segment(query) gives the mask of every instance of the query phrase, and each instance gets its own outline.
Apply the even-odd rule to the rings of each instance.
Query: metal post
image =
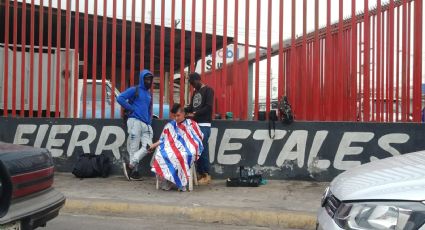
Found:
[[[364,121],[370,121],[370,69],[369,65],[370,61],[370,27],[369,6],[369,1],[365,0],[364,7],[365,11],[364,16],[365,20],[364,29],[364,86],[363,91],[364,105],[363,103],[364,109],[363,108],[364,113]]]
[[[172,4],[171,11],[172,9],[171,24],[171,31],[170,38],[171,36],[170,45],[170,71],[169,75],[170,75],[169,81],[166,81],[168,84],[165,85],[169,85],[169,97],[168,101],[169,105],[169,111],[171,111],[171,109],[174,103],[174,68],[175,48],[175,0],[172,0]]]
[[[180,38],[181,36],[180,59],[180,104],[183,105],[185,104],[185,77],[185,32],[186,34],[185,27],[185,17],[186,9],[185,11],[186,4],[186,0],[182,0],[182,10],[181,29],[181,33]]]
[[[73,98],[74,96],[73,111],[73,118],[77,118],[78,114],[77,113],[79,101],[78,98],[78,83],[79,75],[78,77],[79,67],[79,0],[75,0],[75,17],[74,26],[75,30],[74,35],[74,50],[75,48],[74,55],[74,93]],[[50,22],[51,22],[51,18],[49,17]],[[51,27],[50,25],[49,28]]]
[[[48,43],[47,72],[47,88],[46,107],[46,117],[50,117],[50,110],[51,98],[50,94],[52,74],[51,65],[51,58],[52,54],[51,50],[52,42],[52,0],[49,0],[48,13]]]
[[[43,4],[43,0],[40,1],[39,12],[39,47],[38,52],[39,50],[38,77],[38,107],[37,116],[40,117],[42,116],[42,100],[43,86],[42,75],[43,57],[42,46],[43,48],[43,24],[44,26],[43,19],[43,14],[44,16],[43,8],[44,8]],[[58,10],[57,22],[59,29],[56,30],[58,31],[57,35],[60,39],[60,19],[61,15],[59,11]],[[59,104],[60,103],[56,102],[56,109],[55,116],[58,117],[59,115]],[[58,64],[60,64],[60,58],[58,58],[57,61],[57,67],[58,69]],[[60,100],[58,98],[59,93],[56,93],[56,101]],[[58,3],[58,8],[60,8],[60,3]],[[51,105],[45,105],[48,107]],[[59,50],[58,47],[57,50]]]
[[[18,37],[17,39],[18,15],[18,4],[17,0],[14,1],[13,22],[13,52],[12,73],[12,117],[16,117],[16,94],[17,74],[17,43]],[[8,85],[5,86],[8,87]],[[39,84],[41,83],[40,81]],[[40,91],[39,94],[40,96]]]
[[[69,67],[70,60],[69,55],[70,47],[71,17],[71,0],[67,0],[66,3],[66,30],[65,34],[66,38],[65,37],[66,42],[65,47],[66,45],[65,58],[65,84],[64,105],[64,117],[67,118],[69,117],[69,89],[70,69],[70,65]],[[46,90],[49,91],[50,89]]]
[[[115,90],[116,86],[116,66],[115,68],[116,62],[116,37],[117,31],[116,24],[117,26],[116,13],[116,0],[112,0],[113,2],[113,8],[112,27],[112,47],[111,74],[111,86],[113,91]],[[111,118],[115,118],[115,96],[112,92],[111,95]]]
[[[127,0],[123,0],[123,4],[122,19],[122,29],[121,42],[122,40],[121,49],[121,63],[120,90],[122,93],[126,88],[126,83],[125,79],[126,71],[126,42],[127,38],[126,33],[126,4]]]
[[[61,89],[60,91],[61,71],[61,30],[61,1],[58,1],[57,15],[57,19],[56,26],[57,24],[56,49],[56,53],[55,51],[56,59],[56,82],[55,101],[55,116],[56,118],[60,116],[60,112]],[[42,55],[41,54],[42,52],[40,51],[40,59],[42,59]],[[45,105],[48,107],[51,105]],[[39,117],[41,117],[41,114],[39,114]],[[41,70],[39,72],[41,75]],[[41,66],[43,65],[38,65]],[[39,113],[41,112],[40,110]]]
[[[159,116],[161,120],[163,118],[163,114],[164,94],[164,64],[165,36],[165,0],[162,0],[161,7],[161,25],[160,34],[161,38],[160,49],[160,74],[159,95]]]
[[[258,120],[259,102],[259,67],[260,67],[259,63],[260,55],[259,57],[260,49],[260,38],[261,12],[261,1],[257,0],[257,7],[256,28],[256,49],[255,54],[256,52],[255,63],[255,91],[254,112],[254,120]],[[295,0],[293,0],[294,3]]]
[[[135,4],[135,0],[132,0],[131,7],[132,11],[131,12],[131,28],[130,47],[130,86],[134,86],[135,68],[135,24],[135,10],[136,6]],[[125,18],[122,20],[126,20]]]
[[[25,26],[21,26],[21,45],[25,49],[21,50],[21,87],[20,104],[21,102],[20,111],[20,116],[24,118],[25,106],[25,93],[26,75],[25,71],[26,67],[26,62],[25,64],[26,59],[25,55],[26,53],[26,0],[24,0],[22,4],[22,24],[25,25]]]
[[[102,30],[102,91],[101,95],[102,99],[101,110],[101,118],[105,118],[105,111],[106,91],[106,66],[107,46],[107,17],[107,0],[103,0],[103,9]],[[114,92],[113,88],[111,92],[110,98],[114,97],[115,96],[111,94]],[[111,111],[111,114],[115,112]]]
[[[248,103],[247,120],[253,120],[253,118],[257,116],[254,112],[253,109],[253,103],[254,105],[253,98],[253,91],[254,73],[254,64],[252,63],[250,63],[248,67]]]
[[[144,64],[145,60],[145,1],[141,1],[142,6],[141,9],[142,18],[141,19],[141,31],[140,38],[141,36],[140,47],[140,63],[139,70],[143,70],[145,68]]]
[[[98,11],[98,1],[94,0],[94,13],[93,18],[94,16],[93,25],[93,46],[92,73],[92,118],[94,119],[96,115],[96,93],[97,67],[97,36],[98,30],[97,32],[98,24],[98,15],[97,17]],[[123,45],[125,48],[125,40],[123,40]],[[121,76],[121,79],[123,79],[123,76]],[[125,5],[124,3],[124,7],[125,9]],[[125,53],[124,51],[124,55],[125,57]],[[124,17],[122,18],[125,18],[125,14]]]
[[[422,9],[423,4],[421,0],[417,0],[419,1],[415,1],[414,10],[414,46],[413,51],[414,49],[413,72],[413,82],[414,87],[413,92],[413,122],[420,122],[421,118],[422,94],[421,90],[422,82],[422,50],[423,44],[422,46],[423,28],[423,7]]]

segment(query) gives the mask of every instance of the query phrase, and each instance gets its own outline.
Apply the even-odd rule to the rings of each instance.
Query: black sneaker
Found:
[[[143,180],[139,172],[136,168],[136,165],[134,169],[133,169],[129,175],[129,180],[132,181],[141,181]]]

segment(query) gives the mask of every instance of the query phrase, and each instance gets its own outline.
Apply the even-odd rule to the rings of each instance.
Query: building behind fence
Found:
[[[3,116],[22,117],[121,118],[121,109],[115,99],[119,92],[137,83],[137,76],[140,69],[150,69],[157,77],[154,86],[154,114],[160,118],[169,118],[169,107],[176,101],[187,105],[191,90],[185,77],[189,71],[199,71],[203,80],[215,89],[215,101],[214,112],[223,116],[232,111],[234,119],[248,120],[257,119],[258,111],[275,109],[279,98],[285,95],[290,99],[297,120],[312,121],[421,122],[425,105],[424,90],[424,80],[422,76],[423,10],[422,0],[390,1],[384,4],[378,0],[376,8],[369,9],[368,0],[364,0],[364,9],[357,9],[355,0],[351,0],[351,18],[344,18],[343,5],[349,2],[341,0],[314,0],[313,16],[307,16],[307,0],[301,1],[303,34],[297,37],[295,0],[230,0],[214,1],[176,0],[147,1],[107,0],[82,1],[76,0],[41,0],[41,4],[36,4],[32,1],[0,1],[0,44],[0,112]],[[319,4],[326,4],[326,24],[325,28],[319,28]],[[331,22],[331,3],[339,2],[338,20],[335,24]],[[310,17],[314,22],[314,32],[307,33],[307,21]],[[285,8],[290,8],[291,22],[284,22]],[[272,22],[279,25],[278,35],[272,34]],[[207,11],[212,13],[212,26],[206,22]],[[272,8],[279,8],[279,17],[272,17]],[[284,31],[290,31],[291,38],[283,38]],[[278,36],[278,43],[272,45],[272,36]],[[272,79],[272,69],[277,70],[276,81]],[[155,15],[155,7],[162,9],[160,15]],[[232,24],[228,23],[228,14],[233,14]],[[266,62],[265,72],[261,70],[260,63]],[[267,20],[266,28],[262,28],[261,20]],[[277,96],[273,96],[271,88],[277,88]],[[217,11],[223,11],[223,17],[217,18]],[[123,6],[118,13],[117,1]],[[142,14],[136,21],[136,11]],[[262,36],[262,30],[267,30],[267,36]],[[218,22],[223,25],[218,33]],[[98,10],[98,1],[104,3]],[[201,21],[196,21],[196,15],[200,15]],[[182,17],[176,18],[177,10]],[[260,98],[262,91],[266,95]],[[273,62],[275,56],[279,61]]]

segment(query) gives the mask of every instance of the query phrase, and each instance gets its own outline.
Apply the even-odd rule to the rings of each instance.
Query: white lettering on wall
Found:
[[[75,149],[75,147],[80,146],[82,147],[84,153],[90,153],[90,144],[95,140],[97,132],[95,128],[93,126],[89,125],[75,125],[71,136],[67,152],[67,156],[70,157],[73,153]],[[80,135],[83,131],[84,132],[88,135],[85,139],[79,140]]]
[[[361,165],[361,161],[344,161],[344,157],[347,155],[360,155],[363,151],[363,147],[357,146],[351,146],[350,147],[351,143],[360,142],[364,143],[370,141],[374,137],[374,133],[370,132],[345,132],[340,142],[334,161],[334,168],[341,170],[347,170],[354,167]]]
[[[37,135],[34,143],[34,147],[36,147],[41,148],[42,144],[43,141],[46,135],[47,131],[49,127],[49,125],[40,125],[38,129]]]
[[[209,159],[210,163],[213,163],[215,160],[216,147],[217,143],[218,128],[211,128],[211,132],[208,144],[209,144]]]
[[[405,143],[410,139],[409,135],[402,133],[395,133],[393,134],[388,134],[381,137],[378,141],[378,145],[384,150],[388,152],[394,156],[400,155],[400,152],[396,149],[390,145],[391,143],[396,144],[401,144]]]
[[[56,135],[59,134],[65,134],[69,132],[73,126],[69,125],[53,125],[51,128],[49,136],[47,141],[46,148],[49,149],[53,157],[58,157],[62,156],[63,152],[63,144],[65,143],[65,139],[56,139]],[[53,148],[56,147],[58,148]]]
[[[251,133],[252,132],[248,129],[226,129],[224,132],[219,149],[217,160],[219,164],[228,165],[233,165],[238,164],[241,159],[241,154],[229,154],[225,155],[224,153],[227,151],[232,151],[239,150],[243,147],[241,143],[233,143],[235,142],[230,143],[231,138],[232,139],[246,139]]]
[[[317,131],[312,144],[308,160],[308,166],[309,168],[317,156],[329,132],[327,131]],[[317,167],[321,169],[328,169],[331,163],[329,160],[316,160],[315,167]]]
[[[13,144],[25,145],[29,143],[30,141],[30,139],[23,138],[23,135],[26,134],[33,134],[35,131],[37,127],[37,125],[25,124],[21,124],[17,126],[14,139]]]
[[[398,145],[407,143],[412,137],[405,133],[391,133],[380,136],[376,136],[374,132],[346,132],[341,134],[339,130],[330,138],[332,130],[318,130],[310,133],[306,130],[294,130],[290,132],[283,130],[276,130],[274,139],[270,138],[267,129],[254,129],[247,127],[246,129],[212,128],[209,140],[209,152],[210,162],[223,168],[235,166],[242,162],[247,165],[256,165],[261,168],[266,168],[272,161],[279,167],[290,163],[291,169],[296,167],[306,169],[311,173],[320,173],[333,165],[335,169],[343,171],[370,161],[377,160],[386,156],[396,156],[402,154]],[[53,125],[47,123],[39,125],[29,124],[17,124],[14,136],[13,143],[23,145],[32,145],[36,147],[49,149],[54,157],[70,157],[74,154],[76,149],[81,148],[84,153],[92,153],[99,154],[105,151],[111,151],[116,159],[120,159],[123,145],[125,145],[126,133],[120,126],[95,126],[88,124]],[[406,151],[411,148],[402,148]],[[337,152],[324,152],[329,150]]]
[[[285,136],[287,132],[284,130],[276,130],[274,139],[271,139],[269,135],[269,131],[267,130],[256,130],[253,135],[253,139],[256,140],[263,140],[262,148],[261,149],[258,158],[258,164],[263,166],[265,162],[272,145],[274,140],[281,140]]]
[[[113,153],[116,159],[120,159],[120,154],[119,147],[122,146],[125,141],[126,136],[122,128],[117,126],[104,126],[100,135],[95,154],[98,155],[102,153],[102,151],[107,150],[111,150]],[[116,139],[115,140],[115,141],[107,145],[106,143],[110,135],[114,135]]]
[[[299,168],[302,168],[304,164],[306,145],[307,140],[308,132],[307,130],[297,130],[292,132],[280,153],[276,161],[276,165],[280,167],[283,165],[286,160],[297,160],[297,164]]]

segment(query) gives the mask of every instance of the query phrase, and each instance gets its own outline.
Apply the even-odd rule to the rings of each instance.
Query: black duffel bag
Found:
[[[88,178],[101,177],[105,178],[108,177],[110,172],[111,166],[110,158],[103,153],[99,155],[89,154],[80,154],[77,159],[77,161],[74,166],[72,173],[73,174],[78,178]]]

